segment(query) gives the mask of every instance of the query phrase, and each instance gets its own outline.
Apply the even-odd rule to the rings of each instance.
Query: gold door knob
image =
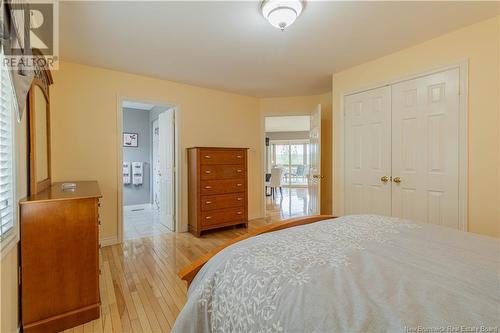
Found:
[[[381,181],[385,183],[389,181],[389,177],[388,176],[384,176],[380,178]]]
[[[401,178],[399,177],[395,177],[393,180],[394,182],[399,184],[400,182],[401,184]]]

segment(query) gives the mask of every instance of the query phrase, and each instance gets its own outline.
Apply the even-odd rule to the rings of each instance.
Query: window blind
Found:
[[[3,50],[0,49],[0,84],[0,239],[3,240],[10,235],[15,223],[14,214],[14,194],[13,190],[14,186],[13,171],[13,117],[14,109],[13,105],[14,99],[12,85],[8,70],[4,67]]]

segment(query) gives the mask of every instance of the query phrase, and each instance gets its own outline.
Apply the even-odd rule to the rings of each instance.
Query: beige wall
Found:
[[[499,121],[498,129],[499,128],[500,130],[500,16],[497,17],[498,39],[497,43],[498,47],[498,51],[497,64],[498,68],[497,69],[498,75],[497,79],[499,80],[498,85],[498,90],[497,94],[498,98],[498,109],[499,117],[498,115]],[[499,192],[498,198],[497,213],[500,220],[500,194]],[[500,133],[499,136],[499,142],[498,146],[499,150],[499,161],[500,159]],[[498,187],[500,190],[500,176],[499,174],[498,181]],[[500,230],[497,234],[497,236],[500,234]],[[496,227],[500,229],[500,226]]]
[[[118,229],[117,223],[118,201],[117,193],[118,181],[117,166],[118,152],[117,104],[118,96],[134,99],[177,105],[180,109],[181,185],[181,199],[180,230],[185,232],[187,225],[187,159],[185,148],[195,146],[232,146],[249,148],[249,219],[263,216],[262,195],[263,191],[262,172],[262,114],[297,114],[310,113],[318,103],[323,104],[323,136],[325,140],[322,151],[325,155],[323,163],[325,170],[331,168],[331,94],[301,97],[260,99],[131,74],[66,62],[62,62],[59,70],[53,72],[55,84],[51,88],[52,181],[97,179],[103,192],[102,209],[102,238],[107,240],[116,237]],[[323,202],[325,213],[331,210],[330,200],[331,184],[328,176],[325,181]]]
[[[13,333],[17,331],[18,325],[18,280],[17,268],[18,258],[17,245],[1,259],[0,278],[0,321],[0,332],[4,333]]]
[[[259,99],[261,117],[269,116],[290,115],[300,115],[309,114],[315,109],[318,104],[322,104],[322,120],[321,125],[322,129],[321,150],[321,157],[322,161],[321,165],[323,178],[321,185],[321,212],[324,214],[330,214],[332,211],[332,128],[332,93],[327,93],[318,95],[306,96],[281,97],[265,98]]]
[[[261,217],[261,204],[258,198],[263,189],[259,176],[262,169],[260,139],[256,133],[260,126],[258,114],[259,110],[258,100],[254,98],[202,88],[146,77],[71,63],[62,62],[59,70],[53,72],[54,84],[51,90],[52,172],[54,181],[95,179],[99,181],[103,193],[102,208],[102,238],[109,239],[117,236],[118,186],[117,161],[118,157],[117,96],[140,100],[146,100],[177,105],[180,110],[180,148],[181,196],[180,231],[187,230],[187,162],[186,148],[194,146],[228,146],[249,148],[249,218]]]
[[[500,191],[499,174],[500,167],[499,134],[499,16],[467,27],[415,46],[334,74],[332,83],[333,95],[334,143],[334,159],[335,179],[339,179],[341,172],[339,165],[340,157],[339,152],[341,99],[343,93],[388,80],[421,72],[440,66],[467,59],[469,64],[468,117],[469,152],[468,177],[468,229],[472,232],[500,237],[499,195]],[[334,183],[334,213],[342,214],[342,197],[339,182]]]

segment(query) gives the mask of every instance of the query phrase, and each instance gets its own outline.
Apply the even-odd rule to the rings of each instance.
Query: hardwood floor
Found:
[[[217,231],[208,233],[200,238],[195,237],[189,233],[171,233],[125,241],[123,244],[106,247],[101,250],[101,273],[100,277],[101,297],[101,316],[98,320],[64,331],[73,333],[80,332],[169,332],[186,300],[186,285],[176,276],[179,269],[213,248],[248,231],[241,227],[230,227]],[[276,218],[268,218],[249,221],[249,230],[276,221]]]
[[[270,220],[275,221],[308,215],[308,208],[309,200],[307,187],[283,187],[281,192],[278,190],[274,198],[270,196],[266,197],[266,217]]]

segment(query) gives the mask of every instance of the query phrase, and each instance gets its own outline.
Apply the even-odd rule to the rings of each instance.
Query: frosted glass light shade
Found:
[[[270,24],[282,30],[283,30],[292,24],[300,14],[302,12],[303,6],[302,1],[298,0],[281,1],[277,0],[268,0],[263,2],[262,7],[262,13],[264,17],[268,20]]]

